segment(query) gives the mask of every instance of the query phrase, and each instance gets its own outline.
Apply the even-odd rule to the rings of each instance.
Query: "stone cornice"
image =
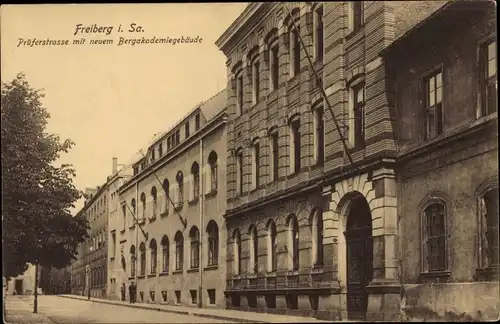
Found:
[[[269,14],[272,8],[280,4],[279,3],[269,2],[258,2],[249,4],[241,14],[217,40],[214,44],[227,56],[234,49],[235,45],[240,42],[235,42],[235,38],[245,39],[250,31],[254,29],[261,20],[262,16]]]

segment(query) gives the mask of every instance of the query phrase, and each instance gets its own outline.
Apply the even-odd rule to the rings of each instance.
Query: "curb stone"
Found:
[[[126,307],[136,308],[148,310],[153,310],[162,312],[173,313],[183,315],[188,315],[206,318],[224,320],[228,320],[241,323],[270,323],[265,321],[251,320],[246,320],[239,318],[200,313],[196,312],[182,311],[173,310],[156,307],[151,307],[143,306],[139,304],[127,304],[115,303],[102,299],[93,299],[89,300],[70,296],[67,295],[63,296],[62,295],[58,297],[61,297],[71,299],[100,303],[119,306]]]

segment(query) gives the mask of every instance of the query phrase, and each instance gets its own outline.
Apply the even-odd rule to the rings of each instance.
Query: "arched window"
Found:
[[[210,166],[210,190],[211,192],[217,190],[217,155],[215,151],[211,151],[208,158],[208,162]]]
[[[490,269],[499,267],[499,221],[498,217],[499,213],[499,189],[497,188],[486,191],[479,200],[479,238],[480,236],[479,243],[480,254],[479,267],[481,269]]]
[[[249,248],[250,252],[250,265],[249,267],[254,274],[258,273],[258,235],[256,226],[251,226],[249,231],[250,237],[251,238],[249,242],[250,244]]]
[[[200,180],[200,176],[199,165],[197,162],[193,162],[191,169],[192,181],[193,181],[192,186],[193,192],[193,200],[194,200],[198,199],[200,190],[199,184]]]
[[[218,227],[215,221],[211,220],[208,224],[206,229],[208,237],[208,266],[218,265],[218,256],[219,242]]]
[[[311,227],[312,249],[312,260],[313,266],[323,266],[323,224],[322,211],[316,208],[311,215]]]
[[[233,255],[234,253],[233,261],[234,259],[233,270],[235,275],[239,275],[241,270],[241,237],[240,233],[238,229],[236,229],[233,234]]]
[[[135,276],[136,260],[136,254],[135,247],[133,244],[130,249],[131,269],[131,277],[133,277]]]
[[[141,206],[141,210],[139,220],[141,220],[141,221],[145,219],[146,211],[146,195],[143,193],[142,192],[140,196]]]
[[[155,239],[152,239],[150,242],[151,263],[150,269],[151,273],[152,274],[156,274],[157,262],[157,244]]]
[[[277,269],[277,260],[276,241],[277,233],[276,226],[273,220],[270,220],[267,227],[267,231],[268,231],[267,235],[268,267],[268,272],[275,272]]]
[[[157,208],[157,190],[155,186],[153,186],[151,190],[151,195],[153,200],[152,213],[152,218],[156,218]]]
[[[176,180],[178,184],[178,206],[184,205],[183,204],[183,173],[180,171],[177,173]]]
[[[289,234],[288,241],[289,265],[291,269],[295,271],[299,269],[299,229],[297,220],[295,215],[291,215],[288,222],[288,228]]]
[[[301,48],[299,34],[300,36],[299,14],[298,9],[294,9],[291,14],[288,27],[288,50],[290,57],[289,68],[289,72],[290,78],[292,78],[299,74],[300,70],[300,56]],[[295,24],[293,23],[291,19],[295,20]]]
[[[145,275],[146,263],[146,247],[144,243],[142,242],[140,245],[140,275],[143,276]]]
[[[289,162],[290,170],[290,174],[296,174],[300,172],[301,166],[301,142],[300,123],[300,119],[298,115],[290,119],[289,126],[289,136],[290,144],[289,142],[290,151]]]
[[[162,250],[162,273],[168,273],[169,269],[169,240],[167,236],[165,234],[162,238],[161,242]]]
[[[198,228],[194,225],[191,229],[189,234],[190,238],[190,261],[191,269],[194,269],[199,267],[199,258],[200,248],[199,250],[200,237]]]
[[[178,231],[175,236],[175,243],[176,249],[175,253],[176,263],[176,270],[182,270],[183,268],[183,245],[184,241],[182,233]]]
[[[236,191],[237,195],[242,195],[243,193],[243,151],[242,149],[238,149],[236,153],[236,176],[237,174],[236,181]]]
[[[164,179],[162,186],[165,196],[166,199],[165,200],[164,208],[162,212],[163,213],[166,215],[168,215],[170,202],[169,193],[170,187],[168,179]]]
[[[423,211],[422,218],[422,244],[422,257],[423,271],[426,272],[441,271],[446,270],[447,266],[446,235],[446,208],[444,203],[440,201],[430,203]]]
[[[134,198],[131,201],[132,213],[132,225],[135,225],[136,221],[136,201]]]

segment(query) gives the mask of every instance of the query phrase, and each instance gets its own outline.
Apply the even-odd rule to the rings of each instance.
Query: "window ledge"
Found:
[[[120,229],[120,233],[123,234],[127,231],[126,230],[124,227],[121,231]]]
[[[439,271],[435,271],[423,272],[420,275],[420,280],[425,281],[429,280],[433,281],[435,280],[440,282],[442,281],[446,281],[451,275],[451,271],[449,270],[443,270]]]
[[[500,271],[499,266],[492,266],[490,267],[484,268],[480,268],[476,269],[476,280],[485,281],[494,281],[499,280],[500,275]]]
[[[136,278],[138,279],[144,279],[145,277],[145,275],[141,275]]]
[[[199,199],[198,197],[197,197],[193,199],[188,202],[188,205],[194,205],[198,203]]]
[[[140,225],[144,225],[145,223],[145,219],[143,219],[139,221],[138,224]]]
[[[216,270],[218,269],[218,265],[216,264],[212,265],[210,265],[204,268],[205,271]]]
[[[317,265],[313,266],[310,270],[310,273],[313,274],[320,274],[324,273],[323,265]]]
[[[149,278],[156,277],[156,273],[152,274],[149,274],[147,277]]]
[[[187,272],[188,273],[190,273],[199,272],[199,268],[190,268],[192,269],[188,269]]]
[[[160,217],[164,217],[168,216],[169,212],[168,214],[168,211],[163,211],[165,212],[160,213]]]
[[[156,221],[156,216],[155,216],[153,217],[152,217],[148,219],[149,221],[149,223],[151,223],[155,221]]]
[[[267,272],[266,274],[266,277],[270,278],[269,277],[273,278],[277,277],[277,272],[275,271],[271,272]]]
[[[130,230],[135,229],[135,224],[130,226],[129,227]]]
[[[217,189],[212,189],[211,191],[205,194],[205,197],[208,198],[215,196],[217,193]]]
[[[286,276],[297,276],[299,275],[299,271],[297,270],[291,270],[293,271],[288,271],[286,272]]]
[[[246,277],[248,279],[256,279],[257,277],[257,273],[248,273]]]
[[[159,273],[160,278],[161,276],[165,276],[169,274],[168,272],[163,272]]]
[[[111,256],[110,259],[111,261],[115,260],[115,256]]]
[[[172,275],[178,274],[182,274],[183,273],[183,269],[178,269],[180,270],[176,270],[172,272]]]

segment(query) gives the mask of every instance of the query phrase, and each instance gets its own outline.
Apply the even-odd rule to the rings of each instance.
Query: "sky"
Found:
[[[32,88],[44,89],[45,97],[42,102],[51,116],[48,122],[47,131],[58,135],[63,139],[69,138],[76,144],[68,154],[64,153],[56,163],[68,163],[74,165],[76,171],[75,186],[81,190],[103,184],[112,171],[112,157],[118,157],[118,163],[128,163],[138,150],[146,145],[155,133],[165,131],[199,103],[209,98],[226,87],[226,58],[214,43],[246,7],[246,3],[182,4],[82,4],[44,5],[3,5],[0,10],[1,24],[1,82],[9,82],[20,72],[24,72]],[[202,38],[201,43],[179,44],[154,44],[118,45],[120,37],[129,38],[175,38],[180,37]],[[109,36],[104,33],[75,33],[78,23],[85,27],[114,27]],[[40,44],[29,46],[33,38],[40,40],[69,40],[68,46]],[[101,40],[112,39],[115,44],[90,44],[91,40]],[[81,199],[72,212],[76,213],[84,204]],[[86,38],[85,44],[73,44],[73,40]],[[132,23],[136,31],[128,32]],[[142,31],[137,31],[137,26],[142,26]],[[117,29],[121,25],[122,33]]]

